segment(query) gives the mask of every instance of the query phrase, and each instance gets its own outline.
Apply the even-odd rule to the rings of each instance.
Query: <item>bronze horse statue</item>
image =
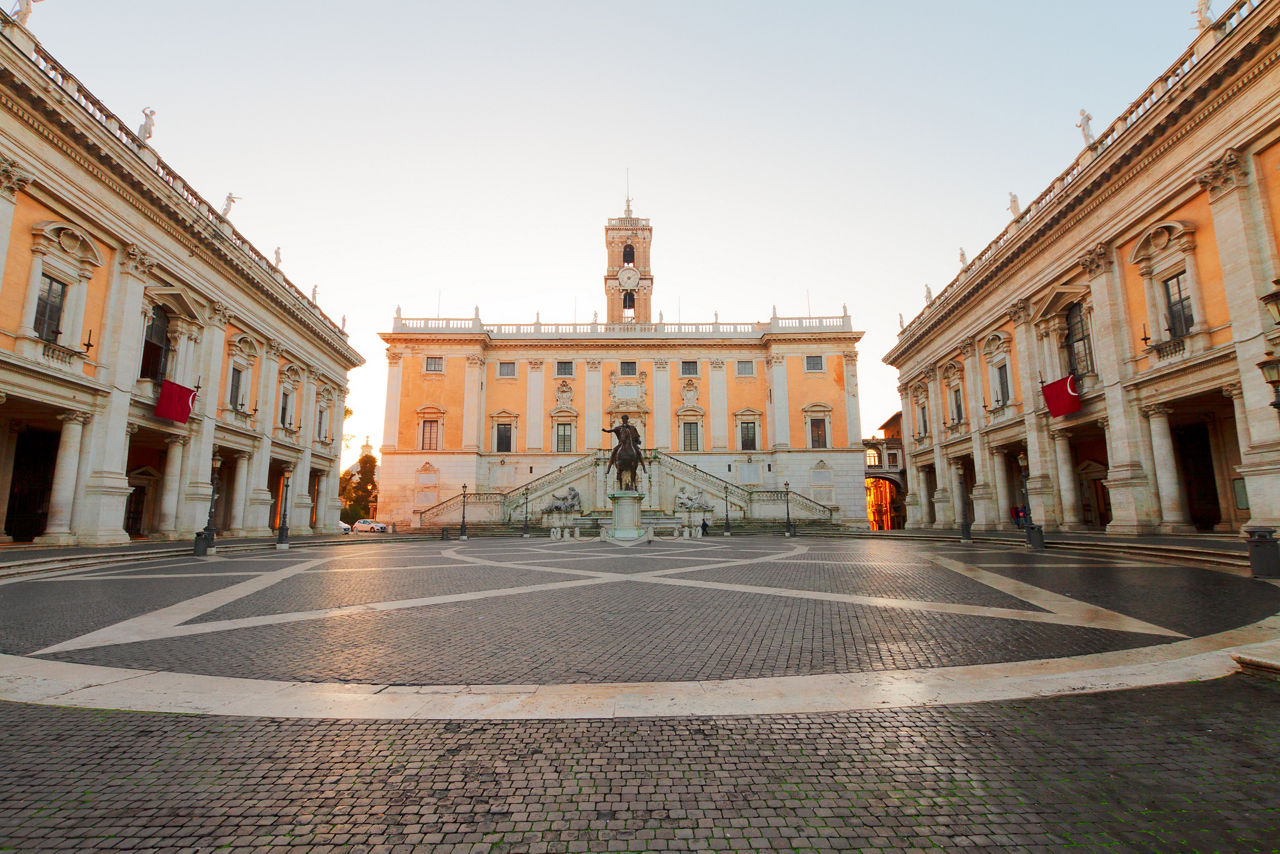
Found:
[[[612,450],[606,471],[606,476],[613,467],[617,466],[617,481],[619,491],[638,491],[638,469],[646,468],[643,458],[639,430],[629,423],[628,415],[621,415],[621,424],[611,428],[602,428],[603,432],[612,433],[617,437],[618,443]]]

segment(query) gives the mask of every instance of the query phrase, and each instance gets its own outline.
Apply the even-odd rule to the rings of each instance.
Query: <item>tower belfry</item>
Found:
[[[650,252],[652,230],[649,219],[634,217],[629,194],[622,217],[608,219],[605,231],[607,254],[607,268],[605,276],[605,287],[607,303],[606,320],[610,323],[636,322],[651,323],[652,274],[650,266]]]

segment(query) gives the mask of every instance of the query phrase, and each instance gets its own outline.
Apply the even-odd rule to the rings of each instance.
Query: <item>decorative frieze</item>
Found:
[[[1110,247],[1104,243],[1099,243],[1085,252],[1077,261],[1091,279],[1111,269],[1113,262]]]

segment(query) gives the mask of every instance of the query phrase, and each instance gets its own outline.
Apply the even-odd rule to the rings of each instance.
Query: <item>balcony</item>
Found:
[[[1186,340],[1183,336],[1169,341],[1159,342],[1155,344],[1150,348],[1155,354],[1157,361],[1164,361],[1183,356],[1186,351]]]

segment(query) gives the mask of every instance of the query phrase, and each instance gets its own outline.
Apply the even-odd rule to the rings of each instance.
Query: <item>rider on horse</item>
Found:
[[[618,461],[619,451],[625,446],[634,450],[639,467],[647,470],[643,459],[641,438],[638,429],[629,423],[629,416],[624,413],[621,417],[621,423],[611,428],[602,428],[602,432],[613,433],[616,437],[619,443],[612,449],[606,470],[606,474]],[[622,471],[619,465],[619,479],[621,480]],[[632,471],[634,478],[634,467]]]

